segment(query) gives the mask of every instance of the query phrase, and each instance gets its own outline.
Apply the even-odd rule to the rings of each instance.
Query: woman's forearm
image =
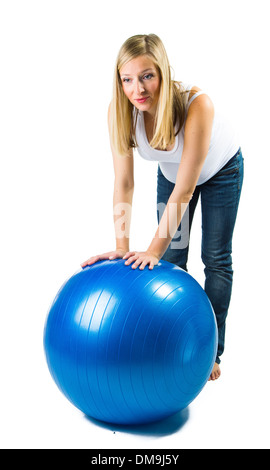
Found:
[[[158,228],[152,241],[147,251],[148,251],[160,259],[163,255],[167,249],[173,238],[179,226],[190,201],[191,197],[185,194],[177,195],[177,193],[173,191],[169,199],[160,221]]]
[[[131,217],[132,203],[134,188],[120,185],[115,185],[113,199],[113,211],[115,232],[116,242],[116,249],[120,249],[125,251],[129,251],[129,243],[130,231]]]

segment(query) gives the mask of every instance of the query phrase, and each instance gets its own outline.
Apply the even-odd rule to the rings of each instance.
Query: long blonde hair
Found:
[[[121,47],[117,57],[114,74],[113,85],[113,94],[110,111],[110,132],[112,145],[120,155],[126,155],[131,147],[137,147],[135,133],[138,111],[135,107],[135,120],[133,115],[134,107],[128,99],[123,90],[119,71],[124,64],[137,57],[143,55],[147,55],[154,63],[159,72],[161,81],[159,98],[157,108],[154,125],[154,133],[150,144],[153,148],[166,149],[166,147],[174,142],[175,136],[180,131],[185,119],[185,100],[184,96],[186,92],[181,88],[181,83],[172,80],[171,75],[171,70],[167,54],[161,39],[156,34],[136,35],[127,39]],[[177,123],[178,129],[174,132]]]

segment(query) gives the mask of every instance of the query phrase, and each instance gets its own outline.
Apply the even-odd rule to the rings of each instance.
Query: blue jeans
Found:
[[[243,180],[243,156],[240,148],[234,157],[213,177],[203,184],[196,186],[192,199],[175,236],[164,255],[162,259],[175,264],[187,271],[187,265],[189,245],[189,236],[195,209],[200,195],[201,196],[202,228],[201,256],[204,265],[205,283],[204,289],[210,300],[216,316],[218,331],[218,346],[216,362],[220,364],[220,357],[224,350],[226,319],[231,297],[233,276],[232,263],[232,240]],[[166,204],[175,185],[166,179],[158,166],[157,187],[157,199],[158,209]],[[188,236],[183,237],[183,229],[181,235],[181,226],[188,227]],[[158,210],[158,223],[163,212]],[[187,239],[181,244],[181,237]]]

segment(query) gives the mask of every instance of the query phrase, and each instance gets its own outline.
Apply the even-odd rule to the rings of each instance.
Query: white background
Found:
[[[269,6],[267,1],[229,0],[225,2],[185,0],[110,1],[52,0],[0,1],[0,62],[1,238],[0,377],[1,435],[0,446],[4,448],[161,448],[172,449],[195,448],[269,448],[269,264],[269,195]],[[216,105],[226,113],[237,128],[245,162],[245,179],[234,240],[234,288],[227,328],[227,345],[222,364],[222,376],[217,382],[209,383],[187,410],[159,424],[127,429],[98,423],[88,419],[61,395],[48,372],[43,350],[43,328],[49,305],[62,283],[79,268],[79,264],[91,255],[114,248],[112,213],[113,171],[107,131],[107,107],[111,98],[113,70],[117,53],[122,43],[131,35],[154,32],[163,39],[176,79],[193,83],[207,91]],[[155,199],[156,195],[156,167],[136,156],[136,177],[132,226],[131,249],[146,250],[156,229]],[[200,211],[198,207],[192,233],[189,272],[203,284],[203,268],[200,258]]]

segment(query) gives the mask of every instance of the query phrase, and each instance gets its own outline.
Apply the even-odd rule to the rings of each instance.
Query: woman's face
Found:
[[[152,60],[147,55],[143,55],[131,60],[120,69],[120,74],[123,90],[125,94],[132,104],[138,109],[142,111],[148,112],[154,116],[159,98],[160,86],[160,75]]]

